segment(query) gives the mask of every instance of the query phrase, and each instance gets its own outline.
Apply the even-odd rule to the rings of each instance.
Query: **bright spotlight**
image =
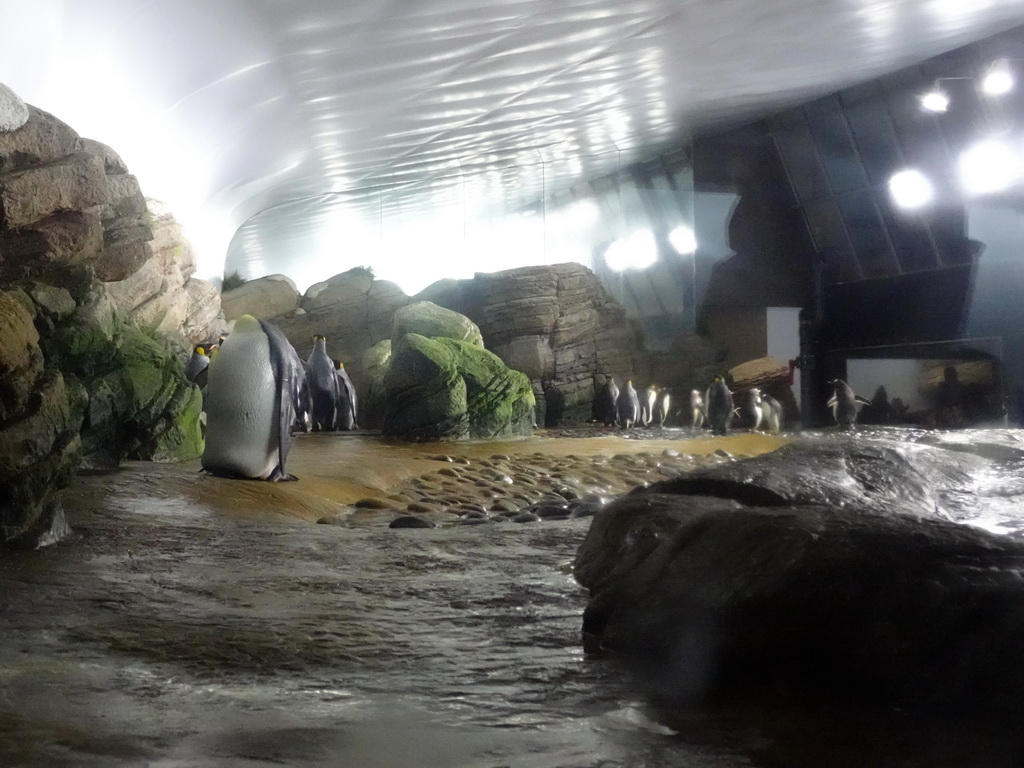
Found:
[[[695,252],[697,248],[697,244],[694,231],[689,226],[683,225],[679,225],[669,232],[668,238],[671,245],[680,255],[691,254]]]
[[[625,238],[619,238],[610,245],[604,255],[605,262],[610,269],[619,272],[629,269],[644,269],[654,264],[657,259],[657,246],[651,230],[636,230]]]
[[[959,159],[959,170],[961,183],[968,194],[978,195],[1003,191],[1011,186],[1021,175],[1021,161],[1012,150],[1004,144],[996,140],[986,140],[974,145],[962,153]]]
[[[982,80],[982,89],[987,95],[996,96],[1006,94],[1012,90],[1014,83],[1012,75],[1005,63],[997,63],[990,68]]]
[[[934,191],[932,185],[926,176],[919,171],[912,169],[907,169],[895,173],[888,182],[889,190],[893,200],[898,207],[905,209],[916,209],[924,206],[933,199]]]
[[[935,89],[921,96],[920,100],[922,108],[928,111],[939,113],[943,113],[948,109],[949,103],[949,97],[943,90]]]

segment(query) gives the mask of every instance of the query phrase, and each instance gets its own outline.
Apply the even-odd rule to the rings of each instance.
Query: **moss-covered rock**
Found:
[[[448,338],[427,338],[418,334],[405,334],[395,348],[385,379],[385,406],[382,432],[387,435],[412,440],[432,440],[494,437],[529,433],[534,424],[534,397],[529,380],[521,373],[509,370],[497,356],[471,343]]]
[[[395,347],[385,380],[385,406],[382,425],[382,434],[409,440],[436,440],[465,438],[469,435],[466,396],[466,385],[458,371],[455,352],[432,339],[416,334],[406,334]]]
[[[455,358],[455,365],[466,386],[467,414],[469,425],[469,436],[475,438],[489,438],[513,435],[529,434],[534,426],[534,412],[535,400],[530,380],[523,373],[509,369],[501,359],[491,352],[468,342],[447,338],[436,338],[434,342],[451,351]]]
[[[33,322],[33,315],[14,292],[0,292],[0,423],[11,419],[25,408],[43,367],[43,359],[39,344],[39,336]]]
[[[76,411],[62,377],[58,371],[47,371],[35,382],[35,390],[27,409],[0,431],[0,544],[33,547],[60,537],[66,525],[57,493],[69,484],[79,465],[81,448],[79,434],[80,416]]]
[[[394,314],[392,341],[393,347],[405,334],[412,333],[431,338],[449,338],[468,342],[482,348],[483,340],[479,327],[471,320],[465,316],[428,301],[419,301],[400,308]]]
[[[190,382],[184,381],[166,405],[157,423],[149,427],[144,439],[139,441],[128,457],[161,462],[173,462],[190,460],[201,456],[204,444],[200,426],[200,415],[203,405],[201,390]]]

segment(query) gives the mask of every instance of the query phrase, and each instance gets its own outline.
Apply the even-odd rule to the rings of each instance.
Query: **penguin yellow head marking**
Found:
[[[336,367],[339,371],[340,370],[344,369],[344,365],[345,364],[340,361],[336,361]]]
[[[197,346],[194,350],[196,354],[204,356],[206,355],[206,352],[203,346]]]

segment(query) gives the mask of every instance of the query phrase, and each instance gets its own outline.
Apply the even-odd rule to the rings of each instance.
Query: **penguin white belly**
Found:
[[[235,336],[226,344],[209,370],[208,387],[206,444],[202,460],[204,468],[251,478],[266,479],[278,465],[279,397],[270,355],[270,346],[266,335],[261,332]]]

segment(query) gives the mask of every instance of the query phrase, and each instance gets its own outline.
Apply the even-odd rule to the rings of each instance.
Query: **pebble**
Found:
[[[425,518],[409,515],[405,515],[392,520],[388,527],[393,529],[404,528],[432,528],[436,527],[435,523]]]

